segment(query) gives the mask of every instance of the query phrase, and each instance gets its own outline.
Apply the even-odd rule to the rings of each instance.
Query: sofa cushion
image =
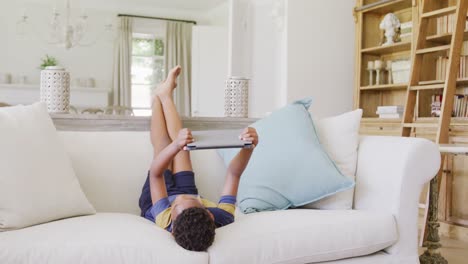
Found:
[[[98,212],[109,212],[139,214],[138,200],[153,156],[153,151],[149,131],[107,131],[103,132],[91,131],[59,131],[59,135],[64,144],[72,163],[75,172],[86,196]],[[216,150],[203,150],[191,152],[191,157],[196,178],[197,187],[201,195],[214,202],[219,199],[223,186],[226,174],[224,165]]]
[[[356,172],[359,140],[359,131],[362,114],[362,108],[336,116],[330,117],[315,121],[318,137],[325,150],[341,172],[343,174],[354,181]],[[354,188],[341,192],[304,206],[305,208],[324,209],[352,209],[354,193]]]
[[[99,213],[95,215],[71,218],[18,230],[0,233],[0,263],[14,263],[18,264],[27,263],[72,264],[76,263],[85,264],[112,263],[112,264],[127,263],[152,264],[163,263],[208,263],[208,254],[204,252],[194,252],[185,250],[176,244],[170,233],[157,227],[149,221],[141,217],[129,214],[107,213]]]
[[[305,263],[327,261],[371,254],[392,245],[398,238],[394,217],[390,214],[366,211],[344,210],[327,210],[294,209],[282,211],[264,212],[244,215],[237,214],[236,223],[217,229],[217,234],[213,245],[209,249],[210,263]]]
[[[0,231],[16,229],[67,217],[96,213],[94,209],[85,196],[81,189],[65,150],[57,135],[56,130],[44,104],[38,103],[28,106],[20,106],[0,108],[0,216]]]
[[[149,132],[130,131],[91,131],[60,131],[59,135],[65,146],[83,190],[98,212],[110,212],[139,214],[138,199],[141,193],[153,155],[153,151],[150,139]]]
[[[239,206],[245,214],[260,211],[285,209],[289,207],[298,207],[351,188],[354,186],[354,181],[341,174],[336,166],[324,150],[319,141],[310,114],[307,110],[311,104],[311,99],[305,99],[286,106],[274,112],[269,116],[252,124],[252,127],[256,128],[259,135],[259,143],[255,150],[249,163],[244,172],[239,185],[238,200]],[[239,151],[235,149],[224,149],[219,151],[227,166]]]

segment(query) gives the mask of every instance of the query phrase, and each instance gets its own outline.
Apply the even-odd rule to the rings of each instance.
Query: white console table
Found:
[[[99,88],[71,87],[71,91],[70,104],[77,108],[103,108],[109,106],[110,100],[110,89]],[[6,103],[11,105],[24,104],[30,104],[39,101],[40,91],[39,85],[19,84],[0,84],[0,102]]]

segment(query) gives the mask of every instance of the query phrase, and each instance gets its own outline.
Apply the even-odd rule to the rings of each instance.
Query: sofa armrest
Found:
[[[412,138],[377,136],[363,136],[360,140],[358,155],[354,208],[358,210],[371,210],[388,212],[394,215],[398,226],[399,238],[397,243],[385,250],[389,253],[404,256],[413,256],[417,254],[418,242],[418,207],[420,194],[424,185],[436,175],[440,167],[441,158],[438,146],[429,140],[418,138]]]

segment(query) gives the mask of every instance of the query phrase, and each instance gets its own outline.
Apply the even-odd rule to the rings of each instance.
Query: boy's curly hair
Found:
[[[213,243],[215,235],[215,223],[205,208],[192,207],[184,210],[179,214],[173,223],[173,231],[172,233],[177,243],[182,247],[188,250],[195,251],[206,251]]]

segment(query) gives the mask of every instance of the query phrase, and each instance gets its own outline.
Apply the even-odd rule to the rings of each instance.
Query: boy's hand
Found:
[[[241,135],[238,137],[242,140],[247,141],[251,141],[254,147],[258,145],[259,140],[258,139],[258,135],[256,129],[251,127],[248,127],[243,130]]]
[[[185,146],[190,143],[194,142],[193,135],[192,137],[192,133],[189,129],[185,128],[180,130],[178,136],[174,142],[173,142],[177,147],[177,148],[181,150],[184,149],[185,151]]]

